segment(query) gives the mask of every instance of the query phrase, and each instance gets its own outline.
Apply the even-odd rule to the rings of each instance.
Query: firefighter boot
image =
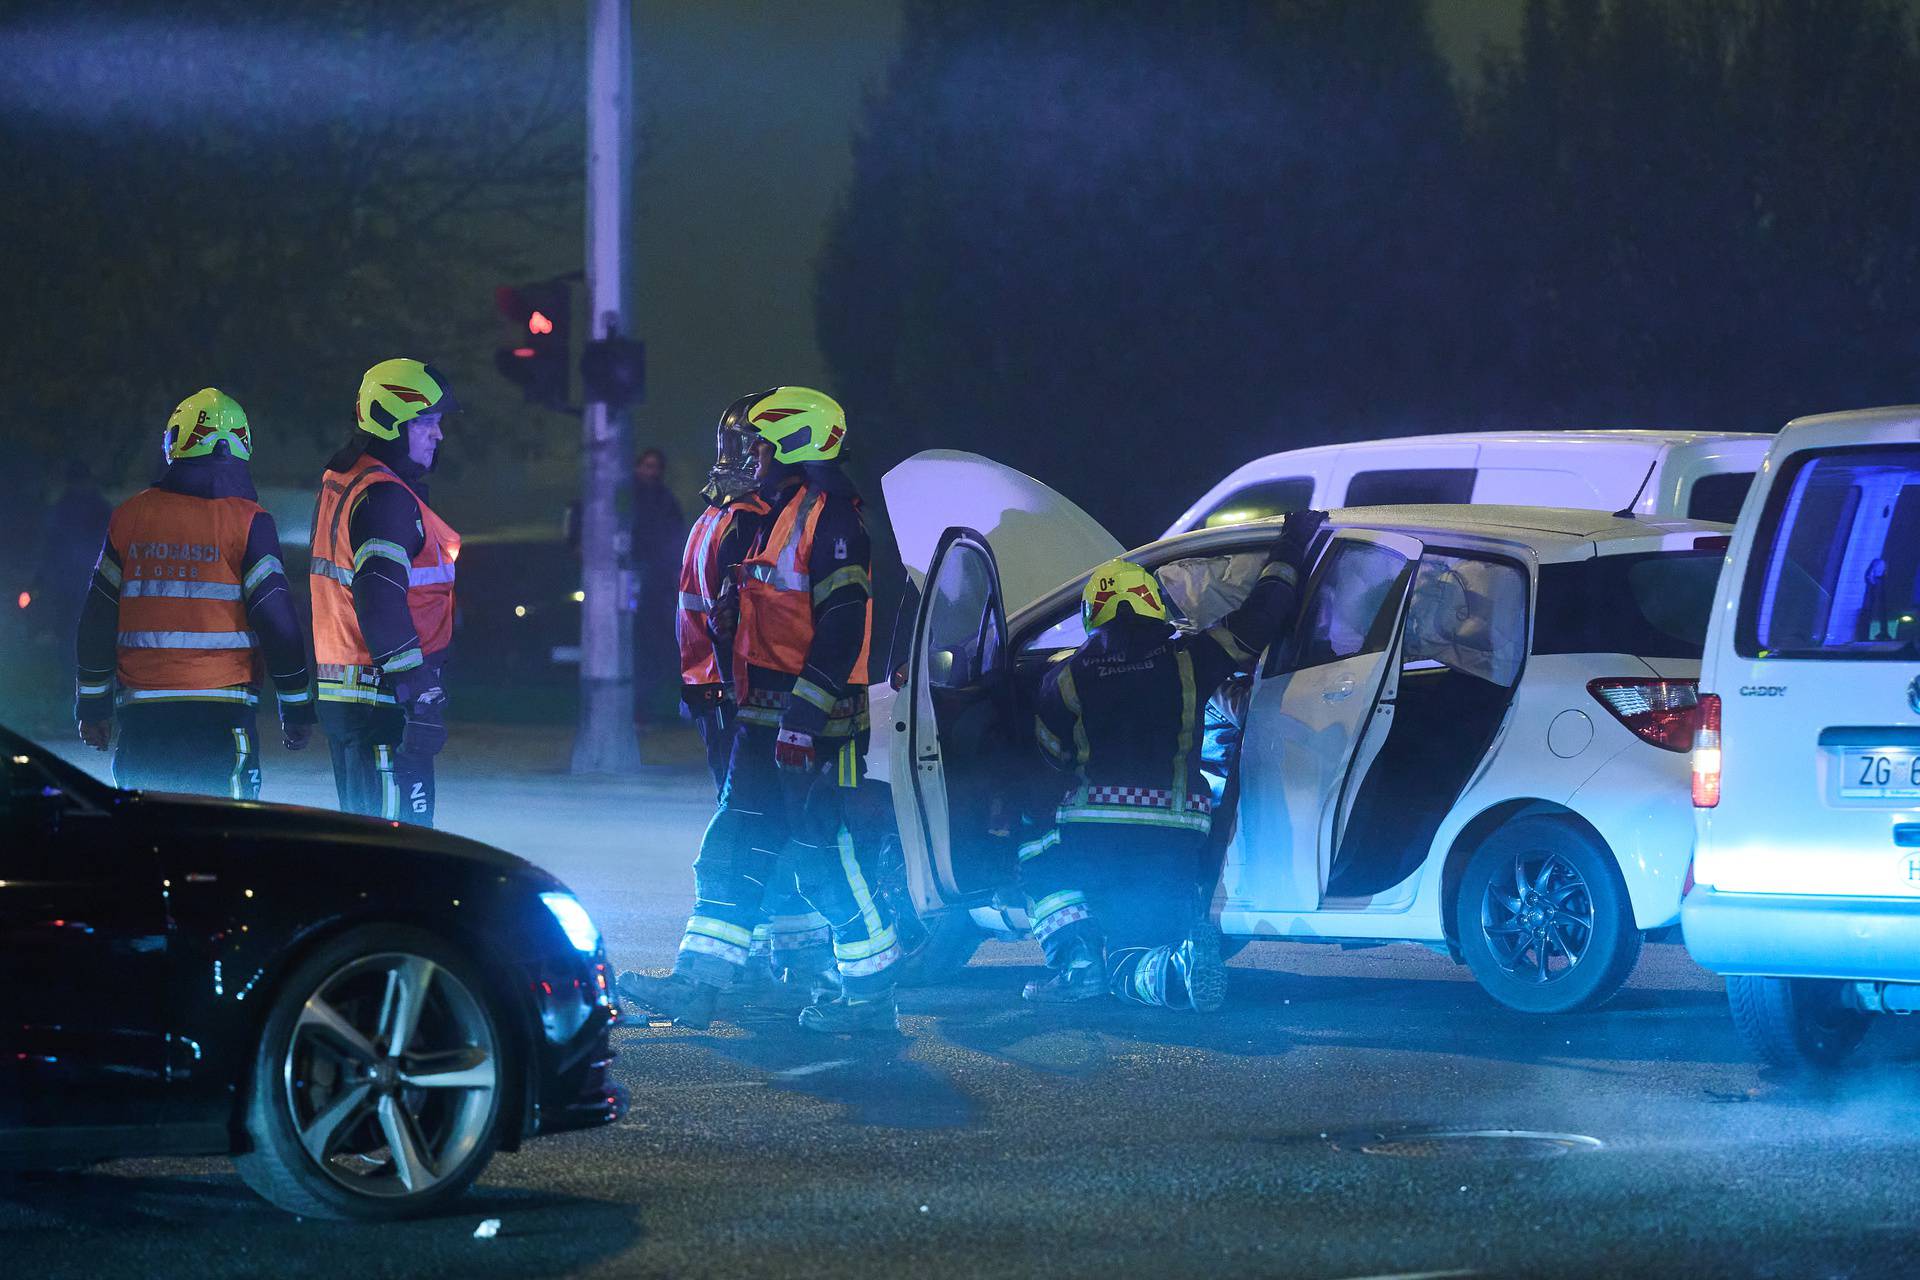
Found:
[[[893,990],[889,990],[879,995],[863,999],[855,999],[840,995],[817,1000],[800,1012],[798,1021],[801,1028],[824,1034],[899,1034],[900,1028]]]
[[[1038,1004],[1064,1004],[1099,998],[1107,994],[1109,989],[1103,959],[1094,945],[1083,939],[1075,942],[1054,974],[1049,979],[1029,981],[1021,993],[1026,1001]]]
[[[1190,1006],[1195,1012],[1206,1013],[1217,1011],[1224,1004],[1227,980],[1217,927],[1202,919],[1193,926],[1188,938],[1171,952],[1169,968],[1185,988]]]
[[[720,991],[718,987],[691,979],[677,973],[659,977],[629,971],[619,976],[615,989],[621,996],[649,1014],[650,1020],[665,1019],[678,1026],[704,1030],[711,1025]]]

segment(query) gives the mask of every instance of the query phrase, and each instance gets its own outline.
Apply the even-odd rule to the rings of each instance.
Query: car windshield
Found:
[[[1161,564],[1153,570],[1162,583],[1173,621],[1186,628],[1201,629],[1212,626],[1244,601],[1269,553],[1265,547],[1259,549],[1177,559]],[[1087,638],[1076,596],[1070,609],[1020,646],[1023,652],[1045,652],[1075,647]]]
[[[1920,652],[1920,504],[1920,447],[1844,450],[1805,458],[1775,485],[1776,498],[1768,505],[1773,527],[1763,555],[1756,549],[1743,597],[1737,643],[1747,656],[1899,659]]]
[[[1534,644],[1535,653],[1615,653],[1639,656],[1698,659],[1702,654],[1722,553],[1716,549],[1599,556],[1580,561],[1544,565],[1540,568]]]

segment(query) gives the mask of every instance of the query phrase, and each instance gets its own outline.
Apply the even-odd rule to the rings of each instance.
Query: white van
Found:
[[[1772,436],[1760,433],[1636,430],[1570,430],[1493,432],[1414,436],[1304,448],[1265,456],[1236,469],[1183,514],[1162,536],[1314,508],[1463,503],[1565,507],[1732,522]]]
[[[1790,424],[1777,436],[1743,508],[1719,583],[1702,665],[1693,765],[1696,855],[1682,914],[1685,941],[1696,962],[1725,976],[1733,1019],[1756,1054],[1780,1066],[1830,1066],[1855,1048],[1875,1013],[1920,1011],[1920,609],[1920,405],[1810,417]]]

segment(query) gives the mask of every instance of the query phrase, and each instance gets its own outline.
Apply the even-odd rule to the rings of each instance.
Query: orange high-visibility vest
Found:
[[[349,525],[352,507],[374,484],[393,483],[409,488],[399,476],[364,453],[346,472],[325,472],[315,520],[310,573],[316,663],[327,665],[368,666],[372,661],[352,600],[353,554]],[[415,495],[424,534],[422,549],[413,557],[409,571],[408,603],[423,654],[442,652],[450,645],[453,631],[455,567],[460,545],[459,535]]]
[[[737,565],[720,564],[720,554],[739,514],[765,515],[769,508],[757,495],[749,495],[718,507],[710,505],[694,523],[681,564],[676,632],[681,657],[683,685],[707,685],[723,683],[728,677],[720,668],[713,627],[713,613],[730,576],[739,570]]]
[[[812,586],[808,569],[815,534],[827,497],[803,484],[780,512],[762,548],[742,561],[740,619],[735,645],[735,682],[745,706],[750,666],[797,676],[802,672],[814,635]],[[869,597],[866,608],[867,633],[848,683],[848,690],[865,690],[871,637],[872,603]]]
[[[203,498],[148,488],[117,508],[110,520],[109,539],[121,561],[117,674],[121,686],[130,691],[153,690],[217,692],[255,679],[255,643],[246,617],[242,571],[250,526],[263,507],[242,497]]]
[[[681,564],[676,632],[682,666],[682,683],[691,686],[719,684],[723,682],[709,625],[721,582],[717,555],[721,538],[733,518],[730,508],[709,506],[693,524]]]

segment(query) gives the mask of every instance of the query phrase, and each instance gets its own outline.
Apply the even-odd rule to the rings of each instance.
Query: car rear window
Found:
[[[1621,653],[1649,657],[1700,658],[1722,558],[1721,552],[1691,550],[1596,557],[1588,560],[1544,565],[1540,568],[1534,646],[1535,653]]]
[[[1689,518],[1734,524],[1754,478],[1754,472],[1728,472],[1703,476],[1695,481],[1689,493],[1687,514]]]
[[[1233,492],[1213,507],[1203,519],[1203,527],[1210,528],[1240,524],[1259,519],[1282,515],[1311,507],[1316,481],[1311,477],[1290,477],[1249,485]]]
[[[1745,657],[1912,659],[1920,648],[1920,472],[1920,446],[1892,445],[1811,452],[1790,460],[1770,493],[1743,588],[1735,645]]]
[[[1461,504],[1470,502],[1477,474],[1475,468],[1423,468],[1419,469],[1386,469],[1357,472],[1349,483],[1343,504],[1349,506],[1420,504]]]

